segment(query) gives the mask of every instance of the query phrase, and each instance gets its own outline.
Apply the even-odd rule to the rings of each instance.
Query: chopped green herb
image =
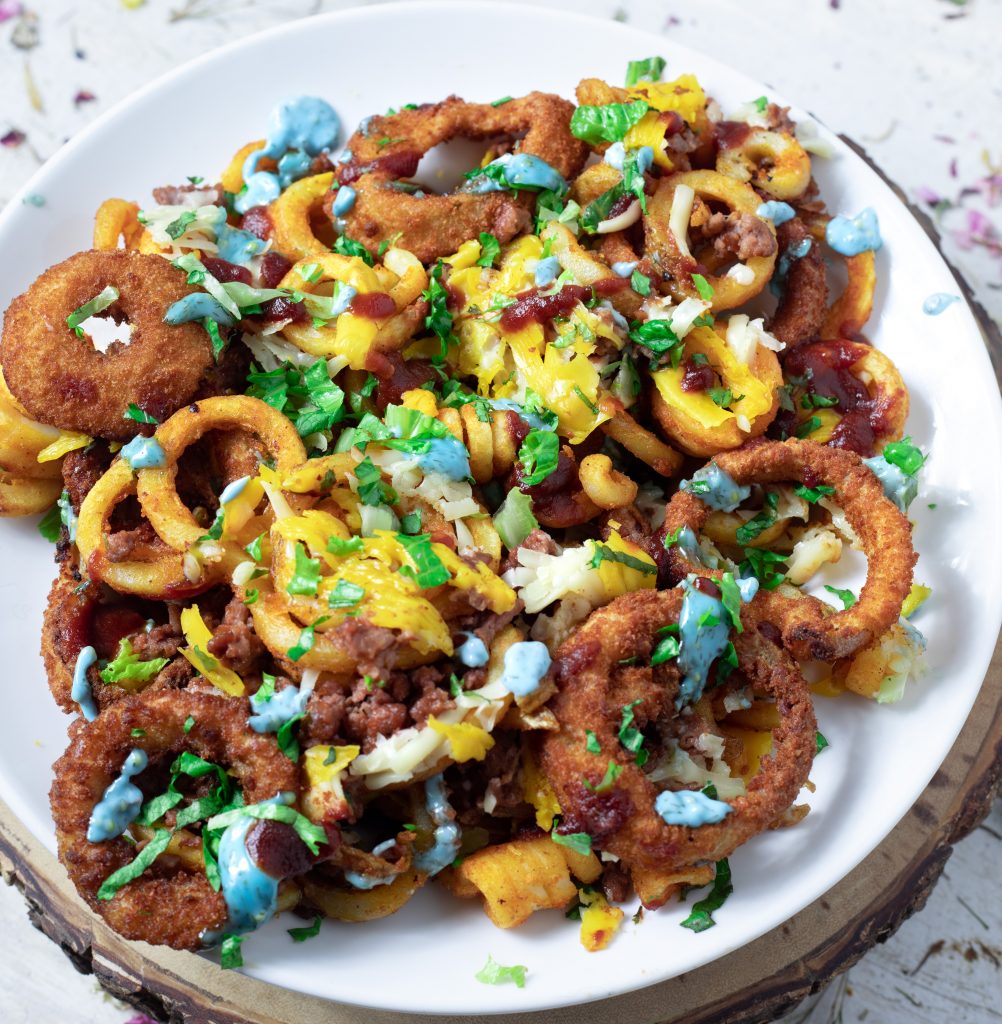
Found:
[[[166,227],[166,232],[171,239],[175,240],[184,234],[187,229],[197,218],[197,213],[193,210],[186,210],[181,213],[178,218],[171,222]]]
[[[358,482],[358,496],[362,503],[369,506],[376,506],[395,503],[398,499],[395,491],[383,481],[381,471],[367,455],[355,468],[354,473]]]
[[[287,929],[288,933],[295,942],[304,942],[319,935],[322,923],[322,915],[317,915],[310,926]]]
[[[822,420],[816,416],[813,416],[798,425],[795,431],[795,436],[799,439],[803,439],[807,437],[816,430],[822,426]]]
[[[496,108],[508,103],[513,100],[513,96],[505,96],[497,100],[492,101],[490,105]]]
[[[777,516],[776,510],[778,505],[778,492],[770,491],[765,494],[765,505],[757,515],[737,529],[735,535],[737,542],[742,545],[747,545],[776,522]]]
[[[123,417],[144,424],[150,424],[155,425],[159,423],[158,419],[145,411],[134,403],[130,403]]]
[[[429,277],[429,288],[421,295],[429,304],[429,311],[425,319],[425,327],[433,332],[438,337],[440,344],[440,350],[431,361],[440,363],[444,362],[450,346],[458,346],[459,342],[453,330],[453,316],[448,307],[449,295],[442,283],[443,265],[442,261],[438,260]]]
[[[838,405],[839,399],[836,397],[823,396],[813,392],[806,392],[801,399],[801,406],[803,409],[824,408],[830,408]]]
[[[651,289],[651,281],[649,277],[638,270],[634,270],[631,275],[631,286],[633,290],[642,296],[649,296]]]
[[[919,448],[911,443],[911,437],[907,436],[899,441],[888,443],[883,450],[882,454],[884,459],[890,464],[897,466],[905,475],[912,477],[916,475],[925,463],[926,457]]]
[[[785,578],[785,574],[776,570],[774,566],[786,563],[786,555],[759,548],[744,547],[743,551],[745,558],[738,566],[739,570],[743,577],[753,576],[758,579],[761,586],[764,590],[775,590]]]
[[[703,301],[711,301],[714,295],[714,290],[704,276],[697,273],[691,275],[693,284],[698,294]]]
[[[319,845],[328,843],[326,832],[322,827],[315,824],[299,812],[284,804],[268,803],[260,803],[236,808],[210,818],[207,826],[211,829],[227,828],[242,817],[247,816],[262,820],[275,820],[292,826],[301,840],[313,854],[319,853]]]
[[[644,736],[640,729],[634,724],[635,720],[634,708],[643,702],[641,698],[622,706],[621,721],[618,731],[618,737],[621,744],[625,749],[634,755],[636,764],[641,767],[646,763],[649,757],[649,752],[644,747]]]
[[[605,773],[601,781],[596,785],[592,784],[589,779],[583,779],[583,785],[590,791],[597,793],[601,793],[610,790],[622,771],[624,767],[609,759]]]
[[[829,585],[825,585],[825,589],[840,599],[843,605],[843,609],[848,609],[852,607],[857,603],[857,599],[851,590],[839,588]]]
[[[755,99],[753,102],[758,113],[764,113],[768,104],[768,100],[767,96],[763,95]]]
[[[372,266],[374,261],[366,247],[356,240],[342,234],[337,238],[333,247],[333,251],[341,255],[360,258],[367,266]]]
[[[119,297],[119,290],[113,286],[108,285],[99,294],[78,308],[66,318],[67,326],[79,334],[84,332],[77,330],[82,322],[112,305]]]
[[[574,385],[572,391],[589,410],[594,415],[598,415],[600,411],[597,405],[590,400],[582,389],[578,385]]]
[[[260,562],[263,556],[262,551],[262,543],[265,536],[264,531],[249,544],[244,549],[255,562]]]
[[[130,731],[130,735],[135,738],[140,738],[146,736],[146,731],[141,728],[134,728]]]
[[[420,533],[422,522],[422,509],[418,508],[401,517],[400,522],[401,528],[401,532],[412,535]]]
[[[196,723],[196,719],[192,715],[188,715],[185,720],[183,724],[183,730],[185,734],[189,734]]]
[[[658,572],[656,566],[628,553],[613,549],[607,545],[592,540],[593,554],[589,562],[590,568],[597,569],[603,561],[617,562],[646,575],[654,575]]]
[[[566,847],[581,855],[586,856],[592,852],[592,839],[589,834],[582,832],[566,834],[562,834],[557,832],[550,832],[553,842]]]
[[[809,487],[805,485],[799,485],[795,487],[795,494],[812,504],[817,503],[821,497],[830,495],[835,493],[835,488],[827,485],[819,485],[815,487]]]
[[[538,529],[539,524],[534,515],[531,497],[515,487],[511,489],[493,517],[493,524],[506,548],[512,550],[522,543],[533,530]]]
[[[317,625],[327,621],[329,617],[323,616],[310,625],[302,629],[296,644],[288,650],[287,655],[293,662],[297,662],[301,658],[313,647],[315,640],[315,629]]]
[[[238,935],[226,935],[221,945],[221,966],[223,970],[241,968],[244,964],[241,949],[242,943],[245,937]]]
[[[138,878],[166,849],[173,833],[166,829],[156,829],[153,837],[132,861],[117,870],[104,880],[97,892],[97,898],[101,900],[111,900],[121,888]]]
[[[823,734],[819,730],[816,733],[816,754],[820,754],[825,749],[830,746],[829,742]]]
[[[293,546],[294,550],[294,569],[286,589],[289,595],[316,596],[320,580],[320,560],[310,558],[303,544],[296,541]]]
[[[666,66],[665,58],[659,56],[656,56],[628,62],[625,84],[628,89],[642,80],[659,81]]]
[[[714,387],[707,389],[707,394],[713,403],[722,408],[727,408],[745,396],[741,395],[736,400],[731,389]]]
[[[586,730],[586,750],[590,753],[597,754],[601,752],[601,747],[596,735],[592,730]]]
[[[523,965],[504,966],[495,961],[493,957],[489,955],[485,966],[473,976],[483,984],[497,985],[512,982],[519,988],[525,988],[525,977],[527,968]]]
[[[733,891],[730,868],[727,859],[716,862],[716,875],[710,892],[706,898],[697,902],[688,917],[680,925],[695,932],[700,932],[716,925],[712,914],[719,909]]]
[[[654,666],[664,663],[677,657],[680,651],[680,643],[678,637],[669,635],[662,638],[657,645],[651,655],[651,665]]]
[[[38,531],[48,542],[55,543],[59,540],[62,521],[61,512],[58,503],[49,509],[38,523]]]
[[[224,340],[220,332],[219,327],[215,320],[210,317],[205,317],[201,322],[203,327],[209,336],[213,355],[214,361],[218,362],[219,357],[226,346],[226,340]]]
[[[354,608],[364,597],[366,592],[364,587],[344,579],[339,579],[336,584],[328,599],[328,606],[333,609],[339,609]]]
[[[739,633],[744,632],[740,614],[741,604],[741,595],[737,584],[732,573],[726,571],[717,581],[721,594],[721,602],[730,619],[731,625],[735,631]]]

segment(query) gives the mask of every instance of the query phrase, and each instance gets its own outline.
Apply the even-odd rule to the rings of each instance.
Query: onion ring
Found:
[[[542,743],[542,766],[559,799],[567,829],[587,831],[597,848],[616,854],[629,867],[640,872],[668,872],[702,861],[717,861],[775,821],[792,804],[808,775],[814,755],[816,724],[809,691],[795,664],[777,647],[752,630],[733,635],[740,673],[754,689],[774,697],[781,719],[773,735],[773,753],[747,785],[747,794],[730,799],[731,813],[721,822],[696,828],[666,824],[652,808],[657,790],[617,738],[624,705],[639,698],[636,715],[641,728],[677,713],[673,699],[678,691],[678,671],[672,664],[642,667],[658,642],[658,630],[678,619],[683,597],[678,591],[642,591],[624,595],[596,612],[558,652],[555,661],[558,692],[550,706],[559,721],[560,731],[547,733]],[[596,793],[595,784],[610,761],[622,769],[610,788]],[[597,754],[588,749],[586,731],[592,731],[600,748]]]
[[[786,345],[789,350],[817,336],[825,320],[828,292],[825,263],[818,240],[807,229],[799,218],[794,218],[777,228],[777,239],[781,255],[781,268],[784,259],[789,262],[785,277],[785,288],[778,306],[768,325],[769,332]],[[805,244],[808,250],[798,257],[791,258]]]
[[[242,786],[246,804],[264,801],[284,792],[299,792],[299,770],[270,739],[249,728],[245,702],[189,691],[128,698],[105,710],[95,721],[78,729],[66,751],[55,766],[50,799],[57,832],[59,857],[82,898],[124,937],[168,945],[178,949],[200,949],[203,931],[222,928],[228,916],[224,895],[213,890],[204,874],[181,866],[174,869],[160,863],[121,889],[112,900],[97,899],[98,890],[108,876],[135,858],[135,846],[122,838],[93,843],[86,838],[91,811],[118,774],[128,753],[138,746],[153,757],[173,757],[186,750],[231,770]],[[187,733],[184,726],[189,715],[196,722]],[[141,739],[133,736],[134,729],[144,730]]]
[[[31,415],[60,428],[116,440],[128,440],[136,433],[135,424],[125,416],[131,402],[161,421],[192,397],[213,359],[209,335],[197,324],[164,325],[165,309],[191,292],[182,275],[165,260],[126,250],[80,252],[49,269],[24,293],[13,300],[7,311],[0,347],[0,358],[10,390]],[[111,307],[133,326],[129,345],[113,345],[105,355],[95,349],[88,338],[76,338],[65,320],[109,285],[119,289],[119,297]]]
[[[436,145],[458,138],[485,140],[524,133],[517,152],[539,156],[568,180],[579,171],[587,156],[587,146],[570,134],[569,125],[574,105],[557,96],[536,92],[498,105],[467,103],[456,97],[390,115],[370,117],[346,144],[352,156],[350,163],[340,165],[336,173],[342,185],[350,185],[357,191],[354,206],[344,215],[345,231],[375,253],[381,241],[393,238],[425,264],[455,251],[462,243],[488,231],[504,243],[529,226],[530,197],[513,197],[508,191],[417,196],[397,187],[398,182],[415,174],[422,156]],[[336,197],[333,193],[324,204],[330,214]]]
[[[784,643],[799,660],[815,659],[830,662],[848,657],[880,636],[897,621],[912,583],[912,570],[917,557],[912,544],[910,522],[884,494],[880,481],[855,453],[794,439],[783,442],[761,442],[740,450],[720,454],[712,461],[740,485],[792,481],[834,486],[832,500],[842,507],[849,524],[858,536],[868,559],[867,578],[855,606],[837,611],[819,599],[799,594],[794,599],[777,591],[760,593],[755,607],[764,609],[764,618],[780,627]],[[698,535],[711,510],[697,495],[680,489],[668,503],[664,530],[669,535],[686,527]],[[720,573],[692,563],[677,543],[668,550],[669,581],[676,583],[692,573],[719,577]]]

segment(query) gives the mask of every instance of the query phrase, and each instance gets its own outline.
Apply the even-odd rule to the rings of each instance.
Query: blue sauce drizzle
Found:
[[[553,191],[562,194],[567,191],[568,185],[565,179],[556,169],[540,158],[533,155],[524,153],[514,154],[508,153],[491,162],[488,166],[500,166],[504,168],[504,177],[509,186]],[[480,175],[472,179],[463,187],[464,191],[483,193],[495,191],[507,191],[506,186],[485,175]]]
[[[716,824],[723,820],[732,810],[731,806],[725,802],[711,798],[703,792],[683,791],[662,791],[655,800],[655,810],[667,824],[687,826],[693,828],[708,824]]]
[[[167,310],[164,316],[164,322],[171,325],[176,325],[188,322],[199,321],[207,317],[212,319],[222,326],[232,326],[235,322],[233,317],[216,299],[204,292],[192,293],[173,303]]]
[[[826,228],[826,239],[829,246],[838,253],[847,256],[854,256],[866,251],[875,251],[881,249],[882,243],[877,215],[873,208],[868,207],[854,218],[837,216],[830,221]]]
[[[536,691],[551,665],[551,657],[545,644],[538,641],[520,641],[511,645],[505,653],[503,674],[500,683],[511,693],[517,697],[524,697]]]
[[[122,835],[138,814],[144,799],[142,791],[129,780],[148,766],[148,756],[143,750],[135,748],[128,755],[123,765],[120,776],[107,787],[102,798],[93,808],[87,831],[87,840],[92,843],[102,842]]]
[[[686,526],[681,529],[675,542],[689,562],[698,565],[702,565],[711,569],[719,568],[719,559],[711,553],[705,550],[694,532],[690,527]]]
[[[679,620],[680,650],[677,661],[679,670],[683,675],[676,703],[677,708],[699,701],[708,680],[711,665],[726,649],[731,626],[729,616],[721,600],[696,588],[691,577],[681,584],[684,594]],[[758,580],[753,577],[736,582],[742,601],[749,602],[760,587]]]
[[[332,107],[321,98],[304,96],[282,102],[271,114],[268,134],[264,148],[249,155],[243,164],[243,177],[247,188],[234,200],[234,208],[241,214],[253,207],[266,204],[277,198],[283,188],[307,172],[311,158],[334,145],[340,133],[340,119]],[[257,170],[257,166],[262,157],[271,157],[279,162],[279,174]]]
[[[163,468],[167,463],[166,453],[156,439],[137,435],[134,439],[122,447],[120,451],[121,457],[127,461],[133,471],[146,468]]]
[[[251,710],[255,713],[248,717],[248,723],[255,732],[261,733],[276,732],[289,720],[304,713],[310,694],[294,686],[290,686],[272,694],[268,699],[259,699],[256,693],[250,697]]]
[[[79,705],[82,714],[86,721],[94,721],[98,716],[98,708],[94,700],[87,674],[89,668],[97,662],[96,650],[91,646],[86,646],[80,651],[75,665],[71,689],[71,698]]]
[[[219,495],[219,501],[220,505],[224,505],[236,499],[244,490],[250,479],[250,476],[244,476],[233,481],[227,485]]]
[[[905,474],[898,466],[887,462],[883,455],[862,460],[872,470],[881,483],[886,497],[892,501],[901,512],[906,512],[918,493],[918,482],[916,477]]]
[[[253,257],[263,252],[266,243],[250,232],[232,227],[224,222],[218,229],[216,237],[219,258],[237,265],[248,266]]]
[[[636,269],[638,265],[638,261],[618,261],[611,264],[612,271],[618,276],[624,278],[629,278]]]
[[[467,640],[457,649],[456,653],[461,663],[468,667],[474,668],[486,665],[489,659],[489,653],[486,645],[481,638],[473,634],[469,634]]]
[[[414,858],[413,864],[416,869],[432,877],[454,862],[459,852],[461,840],[461,829],[454,819],[455,815],[445,795],[442,773],[425,780],[426,803],[428,811],[435,825],[434,844],[429,850],[418,853]]]
[[[350,186],[344,185],[339,188],[332,205],[332,213],[338,217],[343,216],[349,212],[354,207],[357,195],[356,190]]]
[[[551,430],[555,429],[553,425],[547,423],[539,416],[513,400],[501,398],[486,400],[492,409],[514,412],[521,418],[533,429],[542,430]]]
[[[758,217],[769,220],[777,227],[793,219],[795,215],[794,209],[788,203],[771,200],[759,205],[756,211]]]
[[[710,463],[694,473],[692,479],[682,481],[680,488],[693,494],[712,510],[730,512],[734,511],[740,504],[750,496],[751,490],[749,486],[740,485],[714,462]]]
[[[454,481],[466,480],[471,474],[467,449],[457,438],[450,436],[430,439],[428,451],[417,454],[416,458],[424,473],[439,473]]]
[[[78,523],[78,517],[74,510],[70,501],[68,492],[64,491],[57,500],[57,504],[60,510],[60,520],[67,530],[68,538],[71,543],[75,543],[76,539]]]
[[[392,883],[397,876],[372,876],[349,870],[344,870],[344,879],[355,889],[370,890],[379,886]],[[380,856],[385,853],[396,844],[396,838],[391,838],[375,846],[371,852],[375,856]]]
[[[207,945],[218,944],[227,934],[242,934],[254,930],[273,916],[276,910],[279,880],[267,874],[252,859],[246,845],[247,834],[259,820],[245,815],[226,828],[220,839],[218,857],[221,887],[228,909],[228,920],[220,931],[205,931],[200,938]],[[294,801],[294,794],[284,793],[263,802],[289,804]]]
[[[926,315],[937,316],[943,313],[952,304],[960,301],[960,296],[955,294],[942,292],[937,292],[929,295],[923,302],[922,310]]]
[[[550,284],[556,279],[560,272],[560,265],[556,256],[550,256],[538,261],[534,273],[534,282],[537,287],[544,287]]]
[[[23,205],[29,205],[40,209],[46,205],[46,198],[40,194],[36,193],[30,193],[22,199]]]

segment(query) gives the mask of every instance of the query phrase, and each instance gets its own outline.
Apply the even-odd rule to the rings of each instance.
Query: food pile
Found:
[[[909,395],[894,364],[861,335],[874,303],[877,215],[832,215],[817,192],[808,151],[821,145],[764,96],[726,114],[692,74],[662,82],[663,59],[631,62],[624,87],[588,78],[577,87],[578,105],[542,92],[480,104],[453,98],[367,117],[339,151],[339,118],[323,99],[297,98],[274,111],[267,138],[244,145],[218,179],[154,189],[152,206],[111,198],[97,210],[93,246],[50,268],[7,309],[0,346],[0,513],[42,513],[58,560],[41,643],[52,698],[75,719],[50,792],[61,860],[83,899],[123,936],[190,950],[221,944],[224,965],[239,965],[242,937],[284,909],[314,923],[290,929],[297,941],[318,934],[322,917],[359,922],[391,914],[434,879],[508,929],[546,907],[568,911],[590,951],[610,943],[634,894],[648,911],[709,885],[684,925],[702,931],[731,890],[728,855],[763,830],[794,825],[809,809],[796,802],[825,739],[817,730],[812,697],[850,692],[882,702],[899,700],[925,644],[907,618],[928,592],[911,584],[915,557],[907,511],[925,455],[903,435]],[[431,148],[458,138],[482,142],[484,157],[447,192],[422,179],[420,161]],[[850,547],[868,556],[863,591],[801,589]],[[522,977],[494,963],[483,980]]]

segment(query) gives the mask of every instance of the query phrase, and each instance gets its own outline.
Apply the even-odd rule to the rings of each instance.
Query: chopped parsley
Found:
[[[115,871],[102,882],[97,894],[98,900],[111,900],[121,888],[138,878],[166,850],[173,833],[167,829],[156,829],[153,837],[132,861]]]
[[[795,436],[799,439],[803,439],[807,437],[822,426],[822,420],[816,416],[812,416],[798,425],[795,431]]]
[[[631,275],[630,279],[632,289],[642,296],[649,296],[651,289],[651,281],[649,277],[638,270],[634,270]]]
[[[816,733],[816,755],[821,753],[825,749],[831,745],[823,734],[819,730]]]
[[[786,575],[774,568],[779,565],[785,565],[786,559],[785,555],[759,548],[744,547],[743,552],[745,557],[738,567],[743,577],[755,576],[763,590],[774,590],[782,583]]]
[[[364,597],[366,592],[364,587],[344,579],[339,579],[329,597],[328,602],[329,607],[333,609],[342,609],[355,608]]]
[[[123,417],[143,424],[157,425],[160,421],[155,417],[147,412],[134,403],[129,403],[127,410]]]
[[[168,664],[169,658],[158,658],[143,660],[133,652],[131,643],[127,636],[119,640],[118,650],[114,659],[108,662],[106,666],[100,670],[100,677],[104,683],[114,684],[125,682],[147,682],[160,672]]]
[[[448,309],[449,294],[442,283],[443,263],[439,259],[429,276],[429,288],[421,295],[429,304],[429,311],[425,319],[425,327],[433,332],[438,337],[440,344],[440,350],[431,360],[436,363],[443,363],[451,346],[458,346],[459,342],[453,330],[453,315]]]
[[[691,275],[693,284],[698,294],[703,301],[711,301],[714,295],[714,290],[704,276],[697,273]]]
[[[825,589],[837,597],[842,603],[844,611],[850,608],[857,604],[857,599],[851,590],[839,588],[829,585],[825,585]]]
[[[377,506],[396,503],[398,499],[396,493],[388,484],[383,481],[381,471],[367,455],[353,470],[358,483],[358,497],[363,504],[370,506]]]
[[[917,474],[926,461],[926,457],[917,446],[913,445],[910,437],[906,436],[899,441],[888,443],[883,450],[882,454],[885,461],[898,467],[906,476],[913,477]]]
[[[591,730],[586,730],[586,739],[585,744],[586,750],[590,753],[597,754],[601,752],[601,746],[595,733]]]
[[[618,731],[618,737],[621,744],[625,749],[634,755],[636,764],[641,767],[646,763],[649,757],[649,752],[644,747],[644,737],[642,732],[635,724],[635,715],[634,708],[643,702],[642,699],[637,699],[623,706],[620,725]]]
[[[596,785],[590,782],[587,778],[583,780],[583,785],[590,791],[596,793],[601,793],[609,791],[622,772],[624,767],[609,759],[603,779]]]
[[[580,218],[580,225],[587,233],[595,233],[601,223],[609,217],[612,210],[621,198],[628,195],[634,196],[640,203],[642,210],[646,211],[645,178],[638,164],[636,151],[629,151],[623,162],[622,179],[610,189],[599,196],[585,207]]]
[[[327,539],[327,551],[332,554],[339,557],[344,557],[350,554],[360,552],[364,550],[364,543],[362,538],[354,536],[346,539],[332,536]]]
[[[582,389],[578,385],[574,385],[572,389],[573,392],[578,398],[589,410],[594,415],[598,415],[600,410],[597,405],[590,400]]]
[[[717,581],[721,594],[721,602],[730,619],[732,626],[737,633],[743,632],[743,627],[740,616],[741,600],[741,595],[737,584],[732,573],[726,571]]]
[[[778,492],[770,491],[765,493],[764,508],[758,514],[735,531],[735,536],[738,543],[742,545],[747,545],[767,529],[776,523],[777,518]]]
[[[612,103],[598,106],[586,105],[578,106],[571,117],[570,128],[573,135],[593,146],[605,142],[614,143],[622,140],[629,130],[635,126],[646,115],[650,108],[644,100],[636,100],[628,103]]]
[[[413,578],[421,588],[428,589],[448,582],[451,578],[451,574],[439,556],[434,551],[430,535],[426,534],[410,535],[398,533],[395,538],[405,549],[414,567],[402,566],[399,571],[402,574]]]
[[[220,963],[223,970],[236,969],[244,965],[241,949],[245,936],[239,935],[226,935],[221,945],[221,956]]]
[[[654,575],[658,572],[656,566],[628,553],[613,549],[607,545],[593,541],[593,555],[589,562],[590,568],[597,569],[603,561],[617,562],[646,575]]]
[[[113,286],[108,285],[99,294],[71,313],[66,319],[67,326],[81,337],[84,333],[80,328],[81,323],[112,305],[119,297],[119,290]]]
[[[797,485],[794,490],[796,495],[812,504],[817,503],[821,497],[831,495],[835,493],[835,487],[827,485],[819,485],[816,487],[809,487],[805,485]]]
[[[363,260],[366,265],[373,266],[373,258],[364,245],[346,235],[342,234],[336,240],[333,247],[333,251],[338,254],[350,257],[357,257]]]
[[[716,862],[716,875],[710,892],[706,897],[695,904],[691,913],[680,925],[695,932],[700,932],[716,925],[712,914],[720,908],[733,891],[730,868],[727,859]]]
[[[303,544],[299,542],[294,542],[294,569],[286,589],[290,595],[315,596],[319,587],[320,577],[320,560],[310,558]]]
[[[576,853],[586,856],[592,852],[592,838],[588,833],[580,832],[575,833],[563,834],[556,832],[550,832],[551,839],[559,845],[564,846],[572,850]]]
[[[481,254],[475,265],[487,268],[491,268],[500,253],[500,244],[497,238],[492,234],[488,232],[480,232],[479,237],[479,241],[481,248]]]
[[[62,521],[61,511],[58,502],[49,509],[38,523],[38,531],[44,539],[52,543],[56,543],[59,540]]]
[[[287,655],[292,662],[297,662],[309,651],[313,648],[315,640],[315,627],[329,620],[329,616],[322,616],[309,626],[304,627],[301,631],[296,644],[288,650]]]
[[[287,932],[295,942],[304,942],[319,935],[322,923],[322,915],[317,915],[310,926],[288,929]]]

